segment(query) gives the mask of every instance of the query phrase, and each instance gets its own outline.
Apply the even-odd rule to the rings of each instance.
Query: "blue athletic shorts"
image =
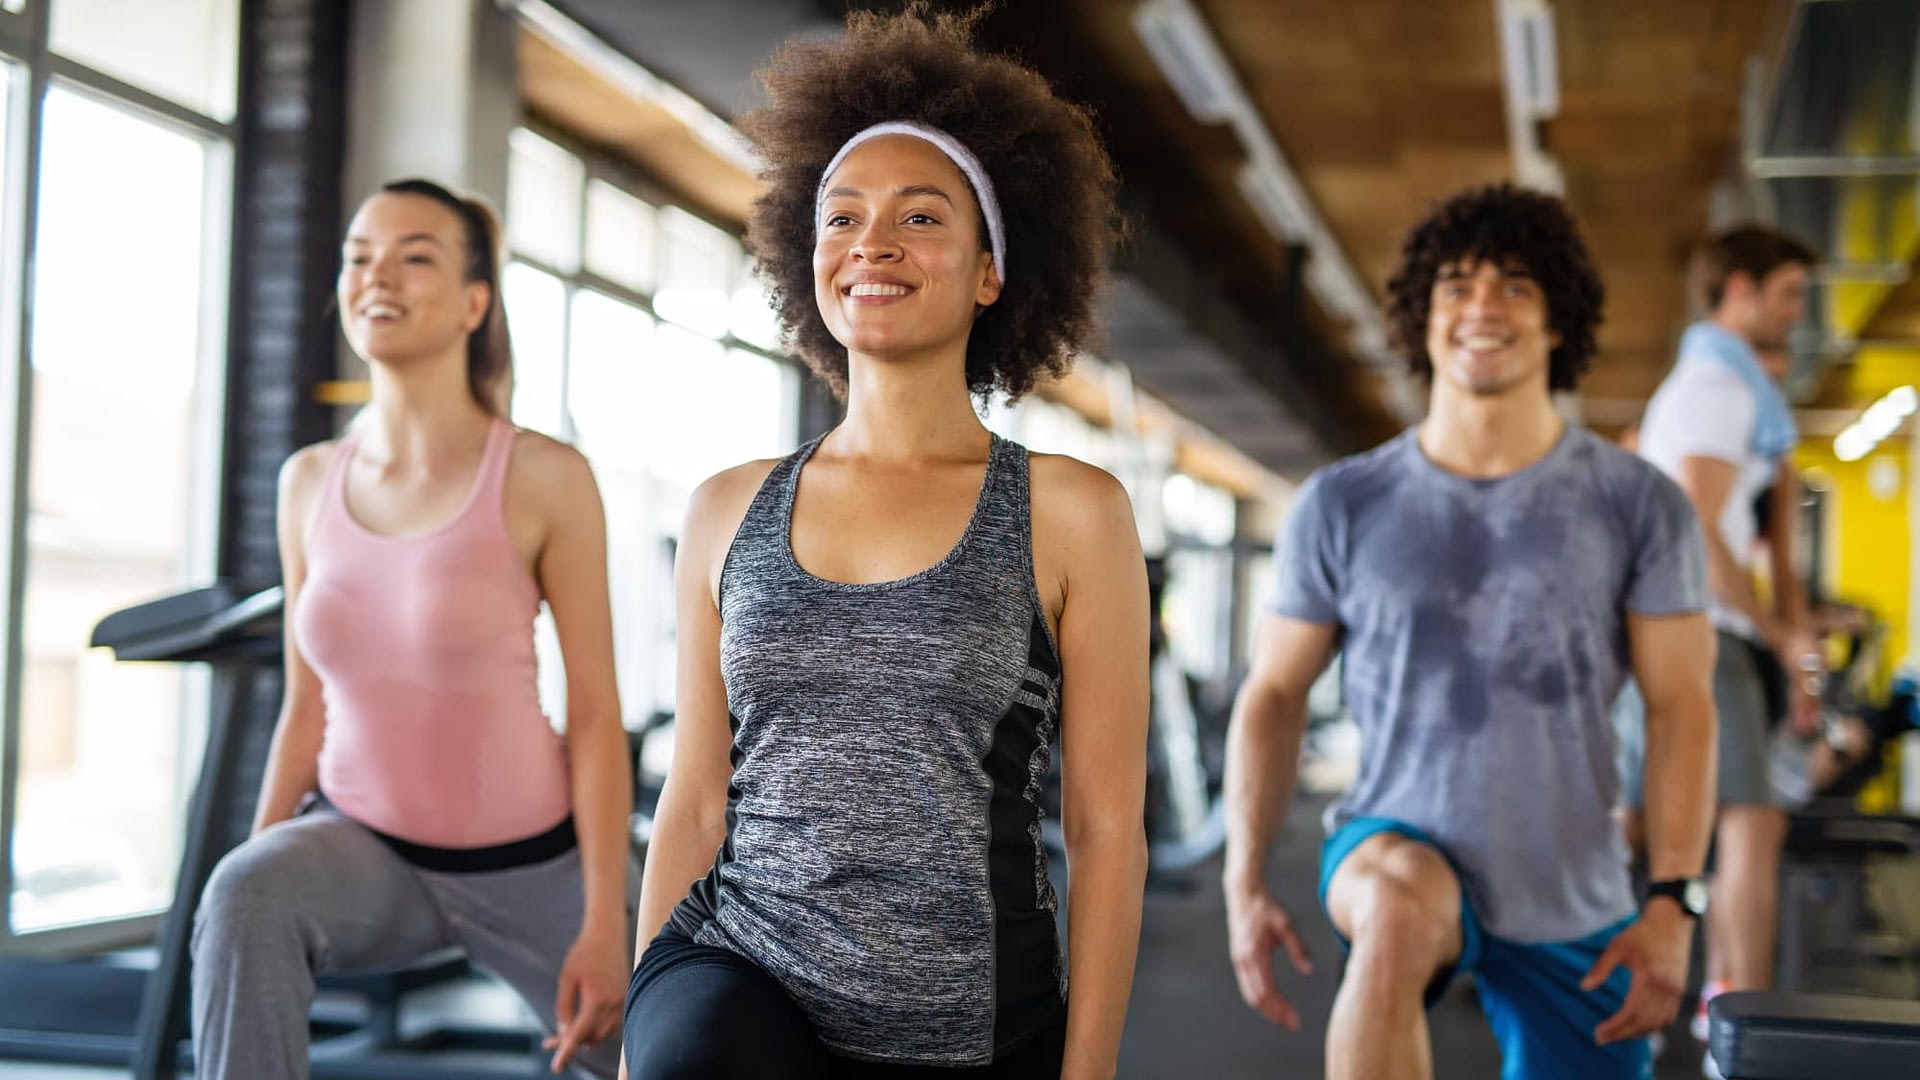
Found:
[[[1602,987],[1589,993],[1578,985],[1611,940],[1634,921],[1632,917],[1579,940],[1555,943],[1516,943],[1486,934],[1463,891],[1461,909],[1462,953],[1455,965],[1437,974],[1424,995],[1430,1009],[1458,974],[1472,973],[1482,1006],[1502,1052],[1501,1080],[1651,1080],[1650,1047],[1645,1039],[1596,1046],[1593,1032],[1624,1005],[1633,974],[1623,967],[1615,970]],[[1360,843],[1379,833],[1395,833],[1433,848],[1460,874],[1449,853],[1420,830],[1389,818],[1358,818],[1333,831],[1322,847],[1319,895],[1324,910],[1328,886],[1337,867]]]

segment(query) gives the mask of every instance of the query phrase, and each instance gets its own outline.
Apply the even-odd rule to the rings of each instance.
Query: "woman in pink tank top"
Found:
[[[400,966],[452,944],[514,987],[546,1024],[556,1072],[569,1063],[593,1076],[613,1076],[630,943],[629,766],[613,671],[603,510],[589,465],[574,448],[516,428],[505,418],[512,366],[497,285],[497,225],[484,205],[422,180],[387,184],[358,210],[346,238],[336,300],[346,338],[371,369],[372,399],[342,437],[298,451],[282,469],[279,520],[287,609],[285,693],[251,838],[220,863],[202,900],[194,944],[194,1021],[200,1076],[254,1079],[307,1076],[307,1016],[317,972]],[[556,734],[538,701],[532,624],[543,599],[553,614],[567,673],[566,733]]]

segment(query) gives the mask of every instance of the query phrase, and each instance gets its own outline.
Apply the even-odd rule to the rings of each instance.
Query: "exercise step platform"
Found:
[[[1920,1075],[1920,1002],[1842,996],[1743,991],[1719,995],[1710,1002],[1710,1052],[1726,1080],[1871,1080]]]

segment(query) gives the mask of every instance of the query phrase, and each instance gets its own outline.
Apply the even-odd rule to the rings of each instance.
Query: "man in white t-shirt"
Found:
[[[1749,224],[1714,236],[1702,251],[1697,274],[1707,316],[1684,333],[1675,366],[1650,402],[1640,432],[1639,452],[1680,484],[1707,527],[1711,618],[1720,634],[1714,686],[1719,719],[1719,813],[1716,829],[1716,872],[1708,921],[1709,983],[1703,999],[1722,989],[1766,989],[1771,983],[1777,907],[1777,871],[1787,820],[1768,783],[1767,754],[1772,730],[1792,711],[1803,724],[1812,719],[1786,674],[1819,659],[1808,625],[1804,590],[1794,574],[1784,541],[1769,544],[1772,602],[1763,604],[1756,590],[1752,563],[1760,541],[1755,499],[1776,482],[1783,498],[1797,480],[1788,455],[1798,439],[1789,407],[1755,350],[1780,346],[1802,316],[1815,251],[1789,235]]]

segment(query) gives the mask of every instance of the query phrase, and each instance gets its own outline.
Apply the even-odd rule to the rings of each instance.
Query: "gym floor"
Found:
[[[1119,1075],[1144,1080],[1274,1080],[1323,1076],[1323,1036],[1335,989],[1341,949],[1316,902],[1319,799],[1308,799],[1296,808],[1289,831],[1272,863],[1280,899],[1297,917],[1320,973],[1283,984],[1302,1016],[1303,1030],[1298,1036],[1273,1027],[1241,1004],[1227,963],[1224,907],[1215,863],[1177,879],[1154,881],[1147,897],[1140,956]],[[1438,1078],[1495,1077],[1498,1071],[1498,1053],[1469,988],[1459,984],[1430,1017]],[[497,986],[471,986],[422,1004],[424,1013],[517,1008]],[[94,1080],[127,1075],[109,1070],[0,1063],[0,1080]],[[1699,1077],[1699,1052],[1681,1028],[1656,1074],[1661,1080]]]

